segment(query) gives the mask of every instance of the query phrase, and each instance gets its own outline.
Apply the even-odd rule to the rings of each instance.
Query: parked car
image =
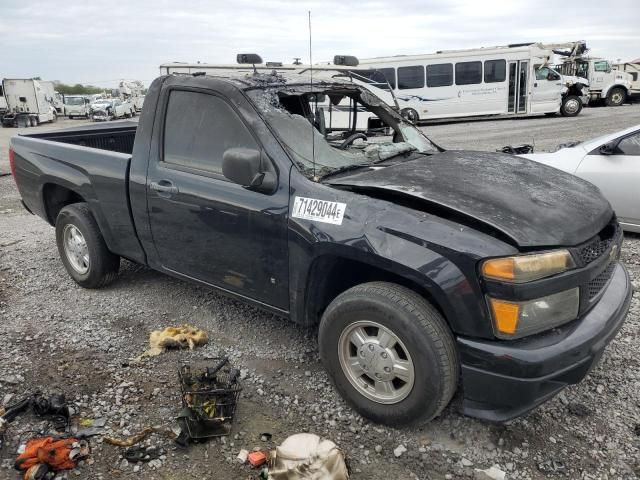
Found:
[[[12,137],[9,160],[24,206],[54,226],[59,253],[70,278],[85,288],[99,288],[116,279],[121,257],[217,290],[309,327],[319,323],[319,353],[339,392],[365,417],[392,425],[429,421],[443,410],[460,384],[463,412],[483,419],[504,420],[523,414],[587,375],[623,324],[633,293],[628,273],[619,260],[622,233],[610,205],[594,185],[548,166],[508,154],[443,150],[371,92],[349,81],[310,79],[299,74],[254,74],[244,76],[171,75],[157,78],[150,87],[139,124],[127,122]],[[353,129],[334,128],[317,104],[343,105],[345,96],[352,102]],[[356,130],[355,113],[368,110],[387,125],[378,139]]]
[[[612,205],[624,230],[640,233],[640,197],[638,190],[640,183],[640,124],[627,129],[584,142],[567,145],[552,153],[535,153],[523,155],[523,157],[566,171],[591,182],[599,188]]]
[[[131,116],[131,105],[127,103],[123,103],[119,98],[110,98],[108,99],[102,99],[95,102],[90,107],[92,120],[97,121],[105,121],[114,120],[120,118],[127,118]]]

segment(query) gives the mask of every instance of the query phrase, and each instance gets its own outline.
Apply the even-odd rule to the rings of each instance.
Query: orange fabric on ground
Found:
[[[32,439],[28,441],[24,452],[18,456],[15,463],[15,467],[20,470],[27,470],[32,466],[41,463],[47,464],[55,471],[73,469],[77,463],[69,458],[74,443],[78,440],[71,438],[67,439],[55,440],[50,437]]]

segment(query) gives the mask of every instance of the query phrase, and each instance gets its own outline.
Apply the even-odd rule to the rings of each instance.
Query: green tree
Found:
[[[74,85],[70,85],[60,82],[55,82],[55,86],[56,90],[60,93],[69,95],[73,94],[78,95],[85,95],[101,93],[104,89],[95,86],[89,85],[84,85],[79,83]]]

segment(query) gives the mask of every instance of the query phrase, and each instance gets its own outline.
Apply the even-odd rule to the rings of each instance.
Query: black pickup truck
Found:
[[[319,352],[338,390],[359,412],[373,420],[394,425],[428,421],[441,412],[459,389],[464,414],[499,421],[525,413],[569,385],[580,381],[593,367],[624,321],[632,294],[629,277],[619,258],[622,234],[609,203],[593,185],[552,168],[507,154],[443,150],[365,88],[347,80],[303,78],[299,75],[256,74],[223,76],[177,75],[158,77],[150,88],[139,124],[128,122],[16,136],[11,141],[10,164],[25,207],[55,226],[57,244],[64,268],[80,286],[97,289],[116,278],[121,257],[182,279],[209,286],[304,325],[319,325]],[[358,129],[365,119],[367,132]]]

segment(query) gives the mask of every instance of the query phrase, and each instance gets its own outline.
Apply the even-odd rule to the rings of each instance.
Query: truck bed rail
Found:
[[[137,122],[120,122],[119,126],[105,125],[95,125],[87,126],[81,129],[76,128],[64,129],[49,132],[27,135],[29,137],[92,148],[128,154],[132,154],[134,141],[137,127]]]

